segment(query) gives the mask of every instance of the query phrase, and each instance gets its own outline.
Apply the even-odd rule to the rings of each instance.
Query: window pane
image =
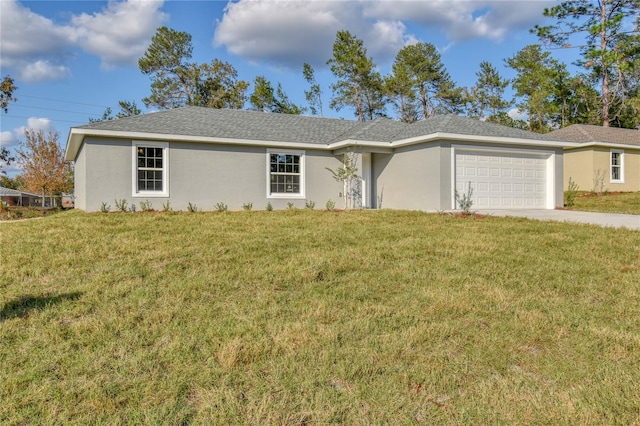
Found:
[[[300,193],[300,175],[301,173],[300,156],[293,154],[270,154],[270,193]]]
[[[612,153],[611,157],[612,161],[612,165],[616,166],[620,166],[621,164],[621,158],[620,153]]]
[[[163,191],[163,148],[149,147],[137,147],[137,158],[137,179],[138,191]]]

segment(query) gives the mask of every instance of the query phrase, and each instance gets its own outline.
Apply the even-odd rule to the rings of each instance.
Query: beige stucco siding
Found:
[[[640,191],[640,150],[628,149],[622,149],[624,162],[623,178],[624,182],[611,182],[611,148],[607,147],[588,147],[569,150],[564,153],[564,190],[568,189],[569,177],[578,185],[579,190],[586,191],[599,190],[596,186],[597,176],[604,176],[604,190],[613,191]]]
[[[593,166],[594,162],[593,157],[594,157],[592,149],[575,149],[577,150],[566,151],[564,154],[564,189],[568,188],[570,179],[578,185],[579,190],[591,190],[593,187],[593,178],[594,172]]]
[[[611,184],[611,190],[618,191],[640,191],[640,149],[636,150],[632,150],[624,149],[624,184]]]

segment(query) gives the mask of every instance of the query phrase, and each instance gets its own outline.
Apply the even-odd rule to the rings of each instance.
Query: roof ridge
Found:
[[[578,124],[577,129],[577,130],[590,140],[590,141],[595,142],[595,139],[593,135],[585,129],[588,126],[601,127],[599,126],[583,124]]]

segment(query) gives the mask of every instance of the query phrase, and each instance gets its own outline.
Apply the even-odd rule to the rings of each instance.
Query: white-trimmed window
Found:
[[[167,197],[169,193],[168,188],[168,159],[169,145],[165,142],[157,142],[133,141],[133,177],[132,188],[133,196],[148,197]]]
[[[624,151],[620,150],[610,150],[610,181],[613,183],[624,183]]]
[[[304,151],[296,151],[267,149],[267,196],[270,198],[304,198]]]

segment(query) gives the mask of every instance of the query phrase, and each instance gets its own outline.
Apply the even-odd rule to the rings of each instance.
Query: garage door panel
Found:
[[[470,184],[473,190],[472,199],[474,208],[546,208],[546,171],[547,163],[545,158],[522,154],[513,153],[485,152],[471,153],[462,151],[456,154],[456,177],[455,188],[460,193],[467,193]]]

